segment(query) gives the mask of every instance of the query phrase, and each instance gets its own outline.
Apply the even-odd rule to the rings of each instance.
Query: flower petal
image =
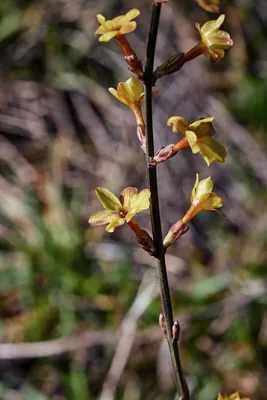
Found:
[[[120,34],[126,34],[134,31],[135,30],[137,25],[135,21],[131,21],[133,22],[130,22],[123,24],[121,28],[120,29]]]
[[[211,61],[214,62],[221,60],[223,57],[224,59],[225,51],[222,49],[210,49],[209,52],[209,56],[207,57],[210,57]]]
[[[102,42],[107,42],[111,40],[113,38],[118,34],[118,31],[110,31],[106,33],[104,33],[101,37],[100,35],[99,41]]]
[[[195,132],[198,138],[202,136],[212,136],[215,134],[215,130],[212,124],[212,121],[216,118],[214,117],[206,117],[208,118],[203,118],[189,125],[189,130],[191,130]]]
[[[127,82],[120,82],[118,85],[117,90],[119,97],[124,99],[128,104],[129,105],[135,103],[135,95],[131,87],[131,86],[128,85]]]
[[[111,20],[113,24],[117,26],[117,27],[121,27],[124,22],[125,15],[120,15]]]
[[[131,200],[130,208],[128,213],[126,216],[126,222],[130,222],[128,221],[136,214],[143,211],[148,209],[150,205],[150,197],[151,195],[149,190],[148,189],[144,189],[138,194],[134,197]]]
[[[102,35],[106,32],[105,28],[101,25],[101,27],[100,25],[96,31],[95,30],[95,35],[100,34],[98,35]]]
[[[240,400],[240,397],[238,392],[233,393],[232,395],[230,395],[229,399],[232,400]]]
[[[130,21],[140,15],[140,11],[137,9],[132,9],[126,13],[124,23]]]
[[[114,30],[115,26],[113,22],[113,21],[108,20],[106,21],[104,16],[100,14],[98,14],[97,17],[97,19],[101,26],[104,30],[104,32],[108,32],[109,31]],[[100,30],[99,33],[101,32]]]
[[[126,222],[129,222],[132,217],[139,212],[143,211],[149,208],[150,204],[150,191],[147,189],[142,190],[139,194],[137,188],[133,187],[128,187],[123,190],[120,196],[120,199],[123,206],[123,210],[127,213],[126,218]]]
[[[108,89],[110,93],[120,101],[121,101],[118,95],[117,90],[113,88],[110,88]]]
[[[228,47],[232,46],[233,42],[230,36],[227,32],[219,30],[212,36],[208,38],[207,42],[211,48],[216,47],[223,49],[227,49]]]
[[[125,223],[125,218],[121,218],[120,216],[116,215],[112,218],[112,219],[108,226],[106,227],[106,231],[110,233],[114,232],[115,228],[122,225]]]
[[[210,193],[209,198],[201,203],[201,206],[203,210],[214,210],[214,209],[222,207],[222,206],[224,202],[222,198],[214,193]]]
[[[123,207],[122,206],[118,198],[111,192],[107,189],[103,187],[97,187],[95,190],[95,192],[98,198],[102,204],[105,209],[111,211],[115,212],[121,209]]]
[[[190,198],[191,204],[194,200],[196,195],[196,189],[199,183],[199,175],[197,172],[196,176],[196,180],[193,188],[191,194]]]
[[[225,15],[223,14],[221,14],[218,18],[218,19],[214,21],[214,24],[212,29],[213,31],[219,29],[220,27],[223,23],[225,19]]]
[[[134,94],[137,101],[139,101],[141,96],[144,94],[144,88],[142,84],[139,79],[135,78],[136,77],[132,77],[125,82],[132,90]]]
[[[203,144],[199,146],[201,154],[208,166],[210,166],[210,165],[213,160],[214,162],[216,158],[213,152],[210,148],[209,146],[206,146]]]
[[[113,88],[109,88],[109,90],[108,88],[109,92],[121,102],[127,106],[128,106],[128,102],[123,98],[119,96],[117,90]]]
[[[124,210],[127,212],[131,209],[131,205],[135,198],[138,192],[138,189],[135,187],[127,187],[121,192],[120,197],[120,201],[122,205]]]
[[[196,198],[202,198],[200,197],[208,193],[212,193],[211,192],[213,188],[213,183],[210,176],[208,178],[201,180],[198,185],[196,189]]]
[[[224,162],[227,155],[227,153],[225,147],[221,144],[212,138],[206,137],[205,136],[198,144],[200,150],[200,154],[202,155],[206,162],[208,166],[209,166],[212,161],[220,162]]]
[[[211,179],[211,177],[209,177],[203,180],[199,181],[199,177],[197,173],[196,177],[196,181],[192,191],[191,198],[190,196],[191,203],[197,203],[205,201],[209,196],[209,195],[212,191],[213,187],[213,183]]]
[[[185,134],[186,130],[188,130],[189,125],[189,121],[185,118],[180,116],[174,116],[170,118],[169,118],[167,122],[168,127],[169,126],[172,126],[172,131],[178,133]]]
[[[104,24],[106,20],[105,21],[105,17],[101,14],[98,14],[97,17],[96,16],[98,22],[102,25]]]
[[[206,34],[210,34],[214,32],[215,30],[219,29],[223,22],[224,22],[225,16],[224,14],[223,14],[219,16],[217,20],[212,20],[205,23],[201,28],[201,33]]]
[[[108,31],[118,31],[118,29],[116,23],[114,23],[114,20],[107,20],[103,25],[107,32]]]
[[[190,131],[186,131],[185,134],[190,146],[192,151],[194,154],[199,152],[200,150],[200,149],[197,142],[197,137],[195,133],[196,132]]]
[[[106,224],[110,223],[114,216],[114,212],[108,210],[104,210],[93,214],[89,219],[88,221],[90,225],[95,226],[97,226]]]

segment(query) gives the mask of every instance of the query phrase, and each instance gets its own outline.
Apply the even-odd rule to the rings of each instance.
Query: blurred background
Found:
[[[1,248],[0,261],[0,398],[4,400],[113,400],[174,399],[175,391],[167,346],[158,325],[160,308],[155,263],[136,243],[128,226],[121,227],[111,236],[103,228],[88,227],[88,216],[102,208],[94,193],[95,186],[104,186],[118,195],[125,186],[135,186],[140,190],[146,187],[145,162],[136,137],[134,119],[129,110],[110,95],[107,89],[131,77],[115,41],[102,45],[94,35],[97,25],[96,14],[101,13],[110,19],[135,7],[140,9],[137,30],[127,37],[140,58],[144,60],[150,15],[151,1],[109,0],[35,0],[1,0],[0,5],[0,244]],[[215,191],[225,199],[223,210],[228,219],[224,221],[216,213],[204,212],[190,223],[190,230],[168,251],[167,261],[175,318],[179,320],[182,328],[181,348],[183,364],[193,400],[216,400],[218,391],[229,393],[239,390],[242,395],[257,400],[266,400],[267,377],[267,294],[266,290],[267,232],[267,6],[264,0],[222,0],[221,11],[227,15],[223,28],[231,34],[234,44],[222,62],[213,65],[204,56],[189,63],[178,73],[158,81],[156,87],[162,94],[153,100],[156,149],[178,140],[165,121],[173,115],[183,115],[192,122],[202,117],[215,116],[217,136],[229,151],[226,162],[208,167],[199,155],[192,155],[188,149],[158,167],[160,197],[164,234],[187,210],[196,171],[202,179],[210,175],[215,183]],[[155,66],[178,52],[188,51],[199,38],[193,23],[215,18],[200,9],[194,1],[171,0],[162,10]],[[149,216],[147,212],[136,218],[142,227],[150,231]]]

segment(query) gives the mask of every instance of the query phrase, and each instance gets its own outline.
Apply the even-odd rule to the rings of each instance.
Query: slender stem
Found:
[[[204,54],[205,48],[205,46],[203,42],[201,41],[184,55],[184,62],[188,62],[194,59],[202,54]]]
[[[171,356],[174,372],[176,386],[179,393],[183,400],[191,400],[186,382],[184,378],[180,360],[178,345],[177,341],[173,339],[172,335],[173,319],[173,315],[166,267],[165,258],[165,251],[163,246],[161,224],[159,204],[157,178],[157,173],[156,168],[150,168],[149,165],[150,158],[154,156],[153,120],[152,99],[153,75],[153,69],[157,36],[161,7],[161,3],[153,3],[151,22],[147,47],[147,57],[144,77],[145,87],[146,111],[146,124],[147,134],[146,138],[147,160],[147,176],[148,184],[151,194],[151,203],[150,212],[154,243],[155,243],[159,282],[162,307],[164,319],[166,326],[167,339]]]

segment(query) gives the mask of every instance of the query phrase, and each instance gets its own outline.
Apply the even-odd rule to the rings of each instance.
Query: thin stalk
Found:
[[[146,133],[147,165],[147,176],[148,184],[151,194],[151,201],[150,212],[153,236],[156,250],[157,266],[160,288],[160,293],[163,313],[166,330],[166,336],[171,356],[175,379],[176,386],[179,394],[183,400],[190,400],[190,397],[187,385],[183,375],[180,358],[177,340],[173,340],[172,329],[174,321],[170,294],[165,259],[165,250],[163,246],[161,223],[159,204],[157,178],[157,173],[156,168],[150,168],[149,164],[150,158],[154,156],[153,118],[152,102],[153,70],[156,44],[161,8],[161,3],[153,3],[152,14],[147,49],[147,55],[144,78],[145,88],[146,112]]]

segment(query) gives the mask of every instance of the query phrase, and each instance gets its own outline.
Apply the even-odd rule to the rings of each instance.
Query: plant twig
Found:
[[[165,251],[163,246],[161,224],[158,194],[157,175],[156,168],[150,168],[149,165],[150,160],[154,155],[153,121],[152,98],[152,90],[154,79],[153,70],[156,44],[161,8],[161,4],[153,2],[152,13],[147,48],[147,55],[144,78],[145,88],[146,110],[146,125],[147,175],[148,184],[151,194],[151,202],[150,211],[153,236],[156,249],[156,253],[161,300],[164,319],[166,326],[166,336],[171,356],[175,379],[176,386],[180,396],[185,400],[191,400],[186,382],[184,378],[179,355],[178,342],[172,340],[173,315],[165,260]]]

